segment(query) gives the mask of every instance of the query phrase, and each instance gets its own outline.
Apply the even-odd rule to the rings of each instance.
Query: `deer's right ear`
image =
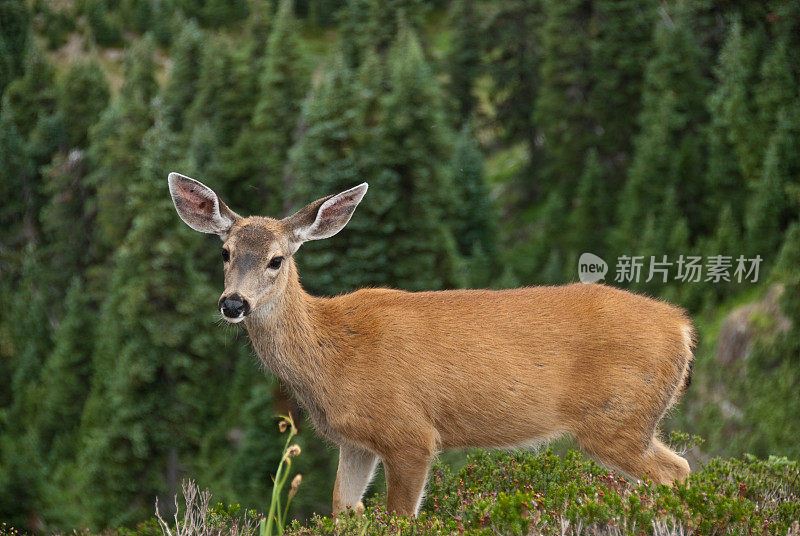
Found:
[[[287,217],[283,221],[290,233],[291,255],[306,241],[324,239],[332,236],[339,232],[349,221],[356,208],[366,193],[368,188],[367,182],[338,194],[322,198],[310,204],[291,216]]]
[[[169,188],[172,199],[179,216],[188,226],[197,231],[205,233],[217,234],[224,240],[233,225],[240,217],[226,206],[218,197],[215,192],[200,182],[172,171],[168,178]]]

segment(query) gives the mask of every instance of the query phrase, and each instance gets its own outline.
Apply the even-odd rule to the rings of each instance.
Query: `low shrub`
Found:
[[[387,513],[384,494],[376,494],[369,498],[363,514],[351,512],[335,518],[314,515],[307,523],[293,522],[284,533],[291,536],[429,536],[452,535],[483,536],[528,535],[629,535],[652,534],[656,536],[707,535],[761,535],[800,536],[800,462],[782,457],[760,459],[749,455],[735,459],[715,459],[692,474],[687,482],[672,487],[645,482],[631,482],[573,450],[561,458],[550,449],[537,453],[475,451],[457,472],[438,462],[432,470],[422,511],[417,518],[400,517]],[[172,521],[155,518],[132,529],[105,530],[101,536],[257,536],[265,531],[265,517],[237,506],[212,505],[210,491],[201,492],[193,482],[187,482],[183,490],[185,506]],[[287,503],[273,498],[272,511],[278,535],[286,518],[275,516]],[[284,455],[285,470],[280,472],[275,494],[282,498],[289,463]],[[4,524],[0,529],[0,536],[21,536],[19,532]],[[90,536],[90,532],[75,532],[75,536]],[[291,432],[283,452],[290,447]],[[685,441],[693,438],[676,437]]]
[[[508,453],[476,452],[462,469],[453,473],[446,466],[436,465],[433,469],[423,510],[417,519],[400,518],[387,514],[378,497],[371,501],[363,516],[343,516],[336,520],[317,516],[304,526],[296,522],[288,533],[298,536],[336,534],[346,535],[449,534],[485,535],[539,534],[544,535],[582,534],[786,534],[796,530],[800,515],[800,463],[776,456],[764,461],[747,456],[741,459],[715,460],[693,474],[686,483],[671,487],[649,483],[632,483],[573,450],[562,458],[549,450],[535,454],[526,452]]]

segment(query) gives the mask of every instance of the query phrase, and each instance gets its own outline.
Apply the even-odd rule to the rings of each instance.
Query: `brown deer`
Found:
[[[681,308],[601,284],[575,284],[507,290],[463,290],[420,292],[372,288],[334,297],[313,297],[302,289],[293,257],[303,242],[331,237],[345,226],[367,191],[367,183],[316,201],[285,219],[238,216],[204,184],[176,173],[169,174],[169,189],[182,221],[199,232],[218,234],[222,240],[225,287],[217,307],[229,323],[244,322],[257,354],[267,367],[290,387],[309,414],[320,434],[341,448],[333,498],[333,513],[358,505],[380,459],[386,471],[389,509],[405,516],[418,513],[430,463],[439,450],[463,447],[513,448],[533,445],[566,434],[574,435],[582,449],[602,463],[628,475],[668,484],[688,478],[689,464],[657,439],[657,424],[678,399],[689,379],[693,345],[693,325]]]

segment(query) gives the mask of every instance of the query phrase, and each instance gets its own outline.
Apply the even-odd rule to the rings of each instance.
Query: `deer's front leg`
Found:
[[[387,456],[383,461],[387,480],[387,507],[389,511],[400,515],[413,516],[417,514],[421,504],[429,467],[434,455],[433,450],[419,447],[400,450],[391,456]]]
[[[377,455],[357,447],[345,445],[340,446],[339,462],[333,495],[333,516],[349,508],[354,509],[361,499],[374,474],[378,459]]]

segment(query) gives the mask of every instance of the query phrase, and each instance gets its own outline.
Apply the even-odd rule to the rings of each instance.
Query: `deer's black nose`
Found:
[[[250,309],[249,302],[238,294],[237,292],[229,296],[221,298],[219,304],[219,308],[224,316],[231,318],[237,318],[245,316],[249,313]]]

